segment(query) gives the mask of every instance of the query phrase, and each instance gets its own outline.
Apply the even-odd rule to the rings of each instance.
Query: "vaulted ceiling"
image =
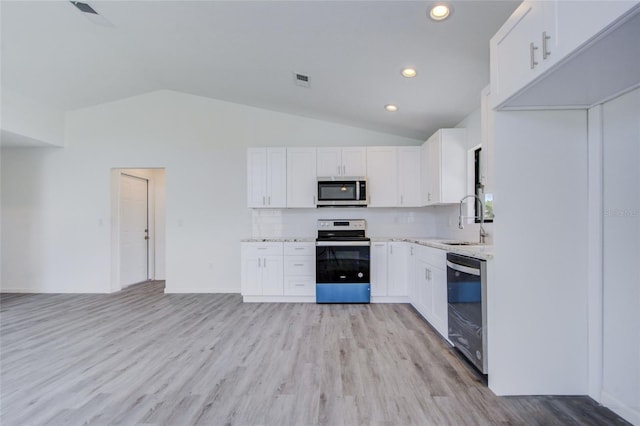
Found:
[[[85,107],[162,89],[168,89],[425,140],[437,128],[454,125],[479,105],[479,92],[489,81],[489,39],[518,5],[517,1],[477,1],[452,1],[454,12],[448,21],[436,22],[426,17],[433,2],[419,1],[94,1],[89,3],[108,25],[96,24],[68,1],[3,1],[1,5],[2,69],[2,87],[21,96],[66,111]],[[310,88],[295,85],[294,73],[309,75]],[[404,66],[416,67],[418,76],[407,80],[400,73]],[[400,110],[391,114],[382,108],[389,103],[396,104]]]

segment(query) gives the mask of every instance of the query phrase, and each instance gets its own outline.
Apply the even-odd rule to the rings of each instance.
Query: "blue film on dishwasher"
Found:
[[[474,282],[461,282],[449,283],[447,293],[449,303],[477,303],[481,301],[481,286],[480,282],[476,281]]]

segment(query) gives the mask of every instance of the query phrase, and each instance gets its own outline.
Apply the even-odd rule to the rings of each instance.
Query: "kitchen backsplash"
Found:
[[[474,223],[465,223],[465,230],[458,229],[458,205],[452,205],[410,209],[374,208],[331,208],[309,209],[252,209],[252,238],[270,238],[287,237],[314,238],[317,232],[316,225],[318,219],[348,219],[363,218],[367,220],[367,234],[371,237],[419,237],[440,238],[475,241],[478,237],[479,225]],[[487,242],[493,242],[493,224],[485,224],[485,229],[489,234]]]

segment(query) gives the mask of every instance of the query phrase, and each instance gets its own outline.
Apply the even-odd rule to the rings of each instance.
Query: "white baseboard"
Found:
[[[60,290],[59,289],[55,290],[35,289],[29,288],[0,288],[0,293],[8,293],[31,294],[109,294],[108,290],[99,292],[95,291],[84,291],[81,289],[72,290],[68,289]]]
[[[601,396],[602,396],[600,403],[628,421],[632,424],[636,425],[640,425],[640,407],[630,407],[626,405],[611,395],[604,391],[603,391]]]
[[[371,303],[409,303],[409,300],[407,296],[372,296],[371,299]]]
[[[182,287],[179,289],[175,289],[169,288],[165,286],[164,294],[190,294],[194,293],[213,294],[225,294],[229,293],[240,294],[239,290],[236,288],[212,288],[192,287],[194,288],[186,287]]]
[[[315,303],[316,301],[315,296],[243,296],[243,302],[248,303]]]

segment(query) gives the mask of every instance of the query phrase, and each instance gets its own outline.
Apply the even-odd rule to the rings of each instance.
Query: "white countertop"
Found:
[[[407,242],[435,248],[455,253],[486,260],[493,259],[493,245],[479,245],[449,245],[445,243],[453,240],[448,239],[407,237],[372,237],[371,242]],[[315,238],[311,237],[296,238],[294,237],[275,237],[273,238],[252,238],[242,239],[241,242],[315,242]]]
[[[445,243],[454,240],[448,239],[409,237],[372,237],[371,242],[407,242],[435,248],[455,253],[486,260],[493,259],[493,245],[484,244],[470,245],[449,245]]]

